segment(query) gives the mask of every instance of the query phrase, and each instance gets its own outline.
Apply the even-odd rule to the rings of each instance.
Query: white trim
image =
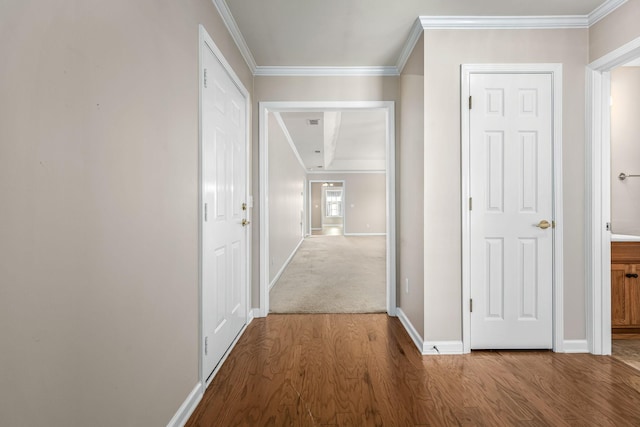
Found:
[[[459,355],[464,354],[464,347],[462,341],[424,341],[423,348],[422,355]]]
[[[343,233],[344,236],[385,236],[388,234],[386,233]]]
[[[396,66],[257,66],[254,73],[255,76],[398,76],[399,72]]]
[[[387,313],[391,316],[396,316],[396,237],[395,233],[396,225],[395,170],[395,101],[359,101],[297,102],[259,102],[259,134],[260,194],[260,311],[261,316],[267,316],[269,309],[269,249],[268,245],[269,239],[268,186],[268,126],[266,119],[268,112],[301,111],[342,111],[346,110],[359,111],[376,109],[385,111],[387,128],[386,147],[386,204],[386,224],[388,236],[386,240],[386,257]]]
[[[586,303],[587,339],[591,353],[601,355],[611,355],[611,309],[610,254],[611,233],[606,230],[606,223],[610,221],[610,175],[611,171],[610,160],[611,135],[610,130],[610,71],[640,56],[640,36],[594,61],[587,67],[586,76],[586,129],[587,142],[585,151],[586,155],[586,183],[585,187],[586,217],[585,233],[587,277]]]
[[[259,282],[260,294],[259,309],[260,307],[260,317],[266,317],[269,310],[269,286],[270,282],[269,277],[269,226],[269,218],[268,205],[269,183],[268,179],[269,175],[268,148],[268,124],[267,120],[268,114],[267,108],[262,107],[262,101],[259,105],[259,167],[260,217],[260,278]]]
[[[398,318],[406,331],[422,355],[423,353],[423,349],[424,347],[422,338],[418,332],[413,325],[408,317],[400,307],[397,307],[396,312]]]
[[[423,26],[421,22],[420,18],[416,18],[410,32],[408,37],[401,51],[396,63],[396,67],[398,74],[402,73],[405,66],[418,41],[424,30]]]
[[[273,279],[270,283],[269,285],[269,289],[270,291],[277,282],[283,273],[294,257],[300,247],[304,241],[303,237],[300,240],[289,256]]]
[[[384,174],[387,172],[383,170],[348,170],[344,171],[338,170],[310,170],[306,173],[311,175],[318,174]]]
[[[424,341],[404,311],[399,307],[397,307],[396,312],[398,318],[420,353],[423,355],[458,355],[464,353],[462,341]]]
[[[462,299],[463,335],[464,353],[471,352],[470,343],[471,318],[468,306],[471,282],[470,265],[471,258],[470,247],[470,213],[468,207],[470,192],[469,122],[470,114],[467,103],[470,92],[470,75],[474,73],[541,73],[550,74],[552,78],[553,114],[553,196],[554,208],[553,217],[556,222],[553,244],[553,281],[553,351],[562,352],[564,343],[563,266],[563,233],[562,162],[562,64],[463,64],[461,68],[461,161],[462,178],[461,195],[462,231]]]
[[[565,15],[563,16],[420,16],[419,19],[421,24],[424,29],[453,29],[457,30],[468,29],[555,29],[578,28],[588,28],[588,19],[586,15]]]
[[[587,340],[583,339],[584,340],[565,340],[563,344],[563,349],[564,347],[563,353],[589,353],[589,348]]]
[[[192,414],[201,400],[203,396],[202,382],[198,382],[194,388],[189,394],[167,425],[167,427],[183,427],[189,419]]]
[[[274,112],[273,115],[282,130],[287,141],[294,154],[303,170],[306,172],[306,167],[299,153],[295,144],[292,139],[287,127],[282,118],[280,112]]]
[[[639,37],[605,55],[594,61],[588,65],[589,69],[602,72],[609,71],[630,61],[638,58],[640,50],[640,37]]]
[[[231,36],[250,70],[252,74],[255,74],[257,66],[254,58],[228,6],[224,0],[212,0]]]
[[[595,24],[608,15],[627,2],[627,0],[608,0],[588,14],[588,21],[590,27]]]
[[[203,156],[202,107],[203,97],[202,90],[204,85],[203,60],[203,50],[208,47],[221,64],[244,98],[245,104],[245,114],[246,182],[245,187],[247,202],[251,205],[252,196],[250,195],[251,173],[251,160],[252,156],[250,131],[252,126],[251,113],[251,101],[249,93],[243,84],[203,26],[199,25],[199,74],[198,151],[198,280],[199,322],[198,326],[199,346],[199,376],[202,384],[206,384],[206,375],[203,362],[204,356],[203,299],[203,285],[202,281],[203,257],[202,235],[203,225]],[[252,235],[251,227],[248,227],[245,237],[246,253],[246,282],[245,295],[246,305],[245,309],[246,317],[245,325],[227,352],[231,350],[250,322],[251,311],[252,253],[251,247]],[[215,372],[226,358],[226,353],[217,366]]]
[[[260,317],[260,309],[258,308],[254,308],[251,310],[252,316],[252,320],[256,318]]]

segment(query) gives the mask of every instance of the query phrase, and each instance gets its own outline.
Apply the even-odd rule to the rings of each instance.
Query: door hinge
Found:
[[[469,96],[468,104],[469,106],[469,110],[473,109],[472,108],[472,96]]]
[[[474,300],[470,299],[470,312],[473,312],[473,301]]]
[[[208,337],[205,337],[204,346],[204,351],[205,357],[208,353]]]
[[[207,222],[208,218],[208,205],[206,202],[204,205],[204,221]]]
[[[608,222],[606,224],[606,231],[611,231],[611,224],[612,223]]]
[[[204,88],[207,88],[207,69],[205,67],[204,71],[204,75],[203,78]]]
[[[469,197],[469,209],[471,212],[472,208],[472,197]]]

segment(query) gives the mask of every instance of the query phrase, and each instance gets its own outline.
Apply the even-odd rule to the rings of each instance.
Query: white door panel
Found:
[[[470,113],[470,193],[473,200],[473,208],[470,214],[471,248],[471,296],[473,303],[471,318],[471,349],[552,348],[553,229],[535,227],[542,220],[553,221],[553,193],[552,88],[550,74],[472,74],[470,81],[470,91],[474,105]]]
[[[204,356],[203,367],[206,376],[210,375],[246,322],[246,269],[247,263],[246,228],[241,224],[247,211],[242,207],[246,200],[246,152],[245,99],[216,57],[209,49],[204,49],[203,64],[202,114],[203,222],[203,275],[202,279]]]

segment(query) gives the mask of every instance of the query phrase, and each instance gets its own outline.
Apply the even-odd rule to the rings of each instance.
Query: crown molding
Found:
[[[588,28],[588,20],[587,16],[578,16],[422,16],[418,17],[423,29],[556,29],[579,28]]]
[[[396,66],[367,66],[353,67],[331,66],[257,66],[254,73],[255,76],[398,76],[399,72]]]
[[[225,0],[212,0],[250,70],[254,76],[399,76],[402,71],[423,31],[428,29],[555,29],[588,28],[601,20],[609,14],[627,2],[629,0],[607,0],[597,8],[587,15],[545,16],[421,16],[416,19],[400,54],[395,66],[369,66],[353,67],[331,66],[258,66]]]
[[[229,30],[231,36],[239,50],[251,72],[251,73],[255,75],[255,71],[257,66],[254,58],[235,20],[232,15],[228,6],[224,0],[212,0],[228,30]]]
[[[588,23],[590,27],[595,24],[608,15],[627,2],[627,0],[607,0],[601,5],[590,13],[588,16]]]
[[[422,35],[424,29],[422,24],[420,18],[416,18],[410,32],[407,40],[405,43],[397,61],[396,66],[398,73],[402,73],[403,70],[421,35]]]

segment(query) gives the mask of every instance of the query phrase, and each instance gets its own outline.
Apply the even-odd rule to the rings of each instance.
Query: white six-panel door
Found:
[[[205,377],[209,377],[246,322],[246,274],[247,268],[246,226],[243,222],[247,215],[246,178],[246,100],[211,50],[205,47],[202,60],[203,71],[202,86],[202,195],[203,201],[202,246],[203,350],[203,370]]]
[[[470,215],[470,266],[472,307],[470,337],[472,349],[501,349],[552,348],[553,330],[553,227],[545,228],[544,221],[553,224],[553,123],[551,74],[472,74],[470,80],[472,107],[470,113],[470,193],[472,205]]]

